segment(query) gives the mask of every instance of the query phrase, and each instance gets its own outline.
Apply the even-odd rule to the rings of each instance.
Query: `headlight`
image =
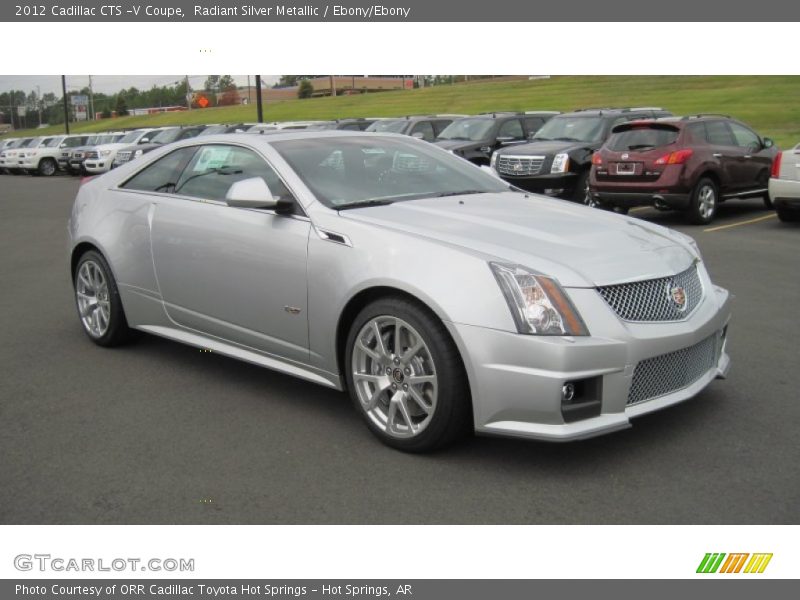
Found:
[[[569,157],[567,153],[560,153],[555,155],[551,168],[551,173],[566,173],[569,169]]]
[[[555,280],[544,276],[532,273],[519,266],[491,262],[490,266],[510,308],[519,333],[541,335],[557,335],[584,336],[588,335],[588,330],[569,299]]]
[[[107,156],[111,154],[111,150],[104,150],[100,151],[100,156]]]
[[[139,149],[134,152],[134,157],[138,157],[142,155],[143,154],[143,150]]]
[[[496,151],[491,155],[490,162],[490,166],[492,169],[496,169],[497,155]]]

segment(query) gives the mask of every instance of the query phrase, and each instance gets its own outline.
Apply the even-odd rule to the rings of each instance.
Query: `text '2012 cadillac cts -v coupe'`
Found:
[[[337,132],[242,134],[192,139],[167,146],[82,185],[69,220],[71,263],[78,314],[89,337],[103,347],[121,343],[136,329],[211,350],[348,392],[371,431],[387,444],[406,451],[432,450],[469,431],[544,440],[581,439],[627,427],[631,418],[689,399],[729,369],[726,340],[730,294],[711,282],[693,239],[667,228],[559,200],[526,194],[442,149],[402,135]]]

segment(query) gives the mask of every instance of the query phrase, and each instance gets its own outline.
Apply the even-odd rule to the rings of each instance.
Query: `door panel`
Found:
[[[157,199],[151,233],[156,276],[168,315],[180,325],[282,357],[303,362],[308,360],[306,260],[310,224],[307,220],[259,210],[233,208],[225,205],[176,197]]]

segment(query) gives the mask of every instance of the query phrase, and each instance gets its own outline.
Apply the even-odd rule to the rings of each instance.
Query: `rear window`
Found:
[[[624,151],[639,151],[652,149],[672,144],[677,140],[679,133],[678,129],[659,127],[635,127],[612,134],[607,146],[610,150],[619,152]]]

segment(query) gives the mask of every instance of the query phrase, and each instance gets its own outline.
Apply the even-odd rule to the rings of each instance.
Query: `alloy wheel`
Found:
[[[702,219],[707,220],[713,216],[716,205],[716,194],[714,188],[709,185],[705,185],[699,190],[698,197],[698,212]]]
[[[353,350],[351,367],[356,394],[361,407],[372,422],[389,436],[396,438],[409,438],[419,435],[429,424],[436,410],[438,381],[433,358],[431,352],[421,335],[408,323],[396,317],[387,315],[375,317],[368,321],[358,333]]]
[[[110,302],[108,283],[100,266],[92,260],[87,260],[79,267],[75,288],[79,314],[84,327],[93,338],[100,338],[106,333],[110,324],[111,307]]]

